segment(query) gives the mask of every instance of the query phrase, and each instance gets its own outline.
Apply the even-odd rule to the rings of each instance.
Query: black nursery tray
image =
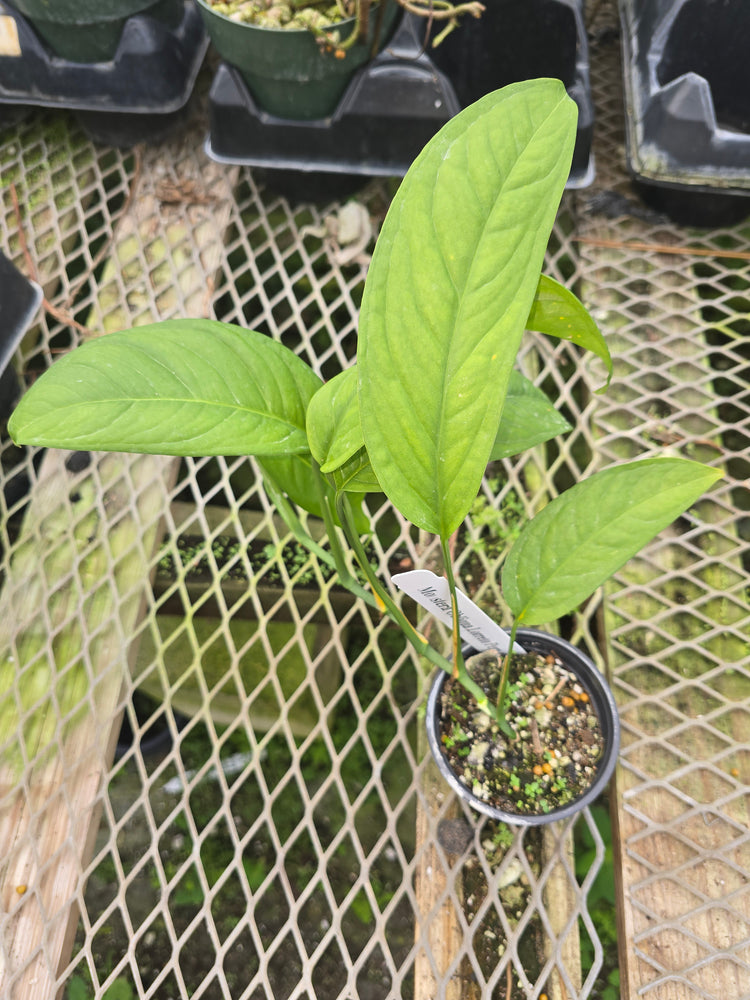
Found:
[[[734,221],[750,213],[750,75],[748,57],[750,46],[750,3],[707,3],[703,0],[620,0],[625,84],[628,167],[644,199],[682,223],[702,226]]]
[[[20,389],[16,375],[11,363],[12,357],[33,319],[42,299],[42,291],[39,285],[26,279],[17,269],[13,263],[0,252],[0,420],[8,417],[12,406],[20,395]]]
[[[372,62],[355,75],[332,117],[310,121],[281,119],[258,108],[238,71],[224,62],[219,66],[210,93],[210,131],[206,151],[214,160],[279,170],[372,176],[402,176],[429,139],[460,109],[489,91],[515,81],[544,75],[561,78],[579,109],[578,133],[569,187],[584,187],[594,179],[591,149],[593,106],[590,94],[587,45],[582,15],[582,0],[525,0],[521,10],[516,0],[493,0],[479,22],[465,24],[437,49],[424,48],[424,19],[406,14],[390,43]]]
[[[208,45],[200,14],[191,0],[185,0],[183,18],[177,28],[170,28],[147,14],[138,14],[128,18],[114,59],[96,63],[72,62],[52,54],[27,21],[6,0],[0,0],[0,103],[65,108],[88,113],[112,115],[167,115],[178,111],[185,106],[191,94]]]
[[[42,289],[38,284],[27,279],[4,254],[0,251],[0,425],[4,426],[21,394],[21,386],[12,361],[15,352],[33,321],[43,296]],[[3,476],[2,496],[6,511],[28,493],[29,483],[27,471],[22,467]]]

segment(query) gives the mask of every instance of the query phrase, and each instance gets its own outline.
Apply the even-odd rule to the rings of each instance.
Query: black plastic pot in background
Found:
[[[20,396],[20,385],[11,361],[23,337],[30,325],[41,303],[42,291],[38,284],[27,279],[4,254],[0,251],[0,420],[5,420],[9,417],[12,407]]]
[[[734,222],[750,213],[750,62],[750,4],[713,0],[620,0],[625,86],[628,166],[640,193],[646,201],[684,225],[708,226]]]
[[[38,284],[29,280],[0,251],[0,424],[3,428],[21,394],[21,386],[12,362],[13,356],[34,319],[42,299],[42,291]],[[3,477],[3,499],[7,511],[27,496],[30,484],[25,464],[17,462],[15,468],[11,467]],[[14,465],[13,456],[3,449],[3,465],[7,461]]]
[[[13,6],[27,18],[55,55],[70,61],[90,63],[109,60],[115,55],[126,21],[132,16],[147,10],[173,28],[178,23],[181,15],[181,0],[53,0],[13,0]]]
[[[217,161],[295,172],[299,175],[298,195],[303,198],[311,171],[364,176],[402,176],[429,139],[463,107],[484,94],[511,82],[542,76],[558,77],[564,82],[579,111],[577,141],[569,187],[585,187],[594,178],[591,151],[593,108],[589,83],[587,41],[582,18],[583,0],[493,0],[480,20],[469,19],[442,44],[456,37],[458,49],[425,48],[426,19],[408,14],[402,18],[389,44],[375,59],[356,73],[334,111],[328,117],[311,120],[282,118],[267,113],[258,105],[239,70],[224,61],[217,71],[210,94],[210,134],[206,151]],[[496,1],[509,14],[505,23],[495,10]],[[486,16],[486,38],[482,26]]]
[[[464,17],[459,28],[448,35],[437,47],[428,49],[431,61],[451,82],[461,107],[465,107],[490,92],[517,81],[549,76],[561,80],[579,107],[578,134],[571,175],[579,180],[578,186],[584,186],[591,165],[589,161],[593,127],[593,110],[589,89],[588,48],[582,0],[490,0],[480,18]],[[441,22],[433,22],[430,39],[439,34]]]
[[[508,824],[520,826],[537,826],[569,818],[598,798],[606,788],[616,765],[620,741],[620,723],[614,698],[605,678],[588,656],[563,639],[537,630],[518,629],[517,639],[527,652],[546,654],[551,651],[558,656],[569,671],[573,672],[589,696],[590,703],[599,720],[605,745],[604,753],[593,782],[586,791],[573,802],[544,814],[515,814],[492,806],[475,796],[456,776],[449,766],[440,741],[439,730],[440,696],[449,674],[439,670],[432,684],[427,701],[426,720],[428,744],[442,776],[457,795],[473,810]],[[466,649],[463,655],[472,656],[476,650]]]
[[[11,111],[28,106],[64,108],[75,111],[87,131],[95,140],[126,146],[142,141],[159,139],[181,121],[181,116],[191,96],[208,44],[202,20],[193,0],[172,0],[150,5],[147,9],[128,18],[118,31],[118,42],[111,57],[100,61],[85,62],[56,55],[16,4],[0,0],[0,17],[8,18],[6,34],[16,40],[0,50],[0,120],[7,120]],[[86,29],[78,26],[77,34],[86,35]]]
[[[115,751],[115,760],[121,760],[136,744],[142,758],[146,759],[163,756],[173,745],[175,733],[179,733],[187,724],[190,718],[173,710],[140,691],[136,690],[132,695],[130,707],[138,728],[136,737],[128,710],[124,713]]]

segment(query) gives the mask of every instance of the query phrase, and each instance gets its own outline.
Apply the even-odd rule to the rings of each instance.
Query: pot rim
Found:
[[[426,725],[430,750],[442,775],[453,790],[470,808],[491,818],[516,826],[531,826],[544,825],[573,816],[592,802],[603,792],[611,777],[617,762],[621,735],[620,721],[614,697],[605,677],[586,654],[562,638],[540,630],[519,628],[516,639],[531,652],[542,651],[542,646],[552,650],[562,659],[566,668],[574,672],[588,693],[601,725],[605,739],[604,753],[592,783],[577,799],[548,813],[538,814],[515,814],[491,805],[475,796],[459,779],[450,768],[440,742],[438,733],[439,699],[443,687],[449,675],[440,669],[432,680],[427,702]],[[471,655],[477,651],[468,646],[464,648],[464,655]]]

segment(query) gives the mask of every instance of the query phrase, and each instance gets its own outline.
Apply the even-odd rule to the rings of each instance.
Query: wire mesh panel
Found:
[[[598,186],[579,222],[581,265],[587,297],[608,335],[616,360],[616,381],[598,406],[593,424],[597,450],[605,463],[666,450],[723,468],[725,476],[719,487],[619,573],[609,589],[606,610],[609,655],[625,732],[618,790],[623,885],[625,890],[623,971],[625,995],[660,997],[746,997],[750,980],[750,896],[746,881],[750,855],[747,746],[750,739],[750,677],[748,593],[749,416],[748,370],[749,265],[748,224],[696,232],[678,228],[653,209],[637,204],[612,156],[601,156]],[[622,116],[616,96],[617,63],[601,60],[596,68],[603,102],[601,146],[622,149]]]
[[[592,919],[605,853],[600,806],[546,832],[517,832],[464,812],[433,773],[424,751],[420,708],[428,674],[395,630],[313,565],[276,516],[252,460],[233,457],[176,461],[19,450],[2,437],[3,702],[0,980],[8,997],[171,998],[587,997],[603,991],[602,919]],[[547,269],[592,302],[619,358],[616,385],[598,397],[605,373],[569,347],[529,336],[519,363],[556,401],[575,429],[561,441],[491,467],[455,551],[462,584],[485,608],[503,615],[497,569],[522,517],[598,465],[666,446],[725,466],[726,479],[715,495],[617,581],[605,604],[594,600],[560,628],[615,674],[627,735],[620,778],[629,990],[676,981],[707,997],[712,960],[745,970],[749,955],[736,921],[746,917],[747,827],[742,812],[747,775],[746,496],[739,483],[747,473],[746,235],[739,228],[693,239],[660,221],[635,222],[618,168],[619,84],[602,73],[598,189],[564,200],[549,248]],[[160,317],[212,315],[282,339],[327,379],[352,362],[358,309],[372,243],[392,192],[383,180],[360,189],[350,203],[310,204],[279,194],[267,178],[210,164],[200,152],[204,123],[154,150],[116,151],[94,147],[67,117],[37,113],[1,136],[3,248],[46,289],[46,309],[23,343],[16,364],[27,383],[80,338]],[[367,500],[376,527],[368,554],[384,573],[440,562],[434,540],[409,530],[386,502]],[[594,54],[616,71],[610,19],[595,38]],[[676,934],[686,946],[679,971],[664,960]],[[424,624],[437,645],[447,640],[440,626]],[[712,256],[662,251],[676,243]],[[713,868],[698,866],[709,846]]]

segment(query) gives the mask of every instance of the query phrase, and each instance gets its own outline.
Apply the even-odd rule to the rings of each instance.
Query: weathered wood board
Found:
[[[104,776],[111,762],[122,707],[121,690],[135,649],[132,639],[139,616],[177,462],[156,457],[95,456],[79,473],[66,468],[67,453],[49,451],[41,466],[12,563],[0,597],[0,639],[3,691],[0,706],[0,740],[4,749],[0,769],[0,930],[6,962],[0,970],[0,995],[6,1000],[48,1000],[56,995],[58,974],[68,961],[83,873],[95,837]],[[166,147],[145,154],[140,186],[117,225],[108,263],[100,280],[89,327],[93,335],[155,319],[184,315],[206,315],[210,278],[219,264],[237,171],[217,168],[189,150]],[[156,187],[170,177],[180,197],[162,200]],[[27,240],[32,255],[39,241]],[[14,733],[24,734],[19,745],[14,743]]]

